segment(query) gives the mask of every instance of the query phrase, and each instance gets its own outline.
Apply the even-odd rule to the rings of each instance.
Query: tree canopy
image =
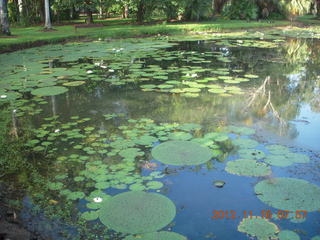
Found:
[[[125,18],[130,18],[138,23],[142,23],[155,17],[165,19],[168,21],[174,20],[197,21],[205,19],[211,19],[217,15],[221,15],[228,19],[243,19],[250,20],[269,17],[272,18],[286,18],[292,20],[297,16],[308,13],[314,13],[319,14],[320,0],[0,0],[0,23],[3,33],[8,34],[10,33],[8,26],[9,22],[24,26],[42,23],[46,23],[50,27],[47,23],[51,19],[54,23],[68,20],[79,19],[81,15],[84,15],[83,19],[87,24],[92,24],[94,20],[93,14],[96,14],[100,18],[115,16]],[[49,9],[46,7],[48,3]]]

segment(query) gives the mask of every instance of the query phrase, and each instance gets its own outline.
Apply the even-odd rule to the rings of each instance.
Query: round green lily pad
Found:
[[[256,141],[251,139],[239,138],[234,140],[233,139],[232,143],[237,146],[241,148],[254,148],[258,146],[260,144]]]
[[[35,90],[32,91],[31,94],[39,96],[53,96],[57,95],[62,94],[68,91],[68,89],[64,87],[56,86],[52,86],[54,87],[49,87],[39,88]]]
[[[186,141],[169,141],[156,146],[152,151],[152,157],[161,162],[166,164],[177,165],[177,166],[182,165],[196,165],[201,164],[206,162],[212,158],[212,152],[209,148],[202,146],[198,143]]]
[[[251,216],[253,217],[243,219],[238,226],[238,231],[245,233],[260,240],[262,240],[277,239],[276,235],[279,231],[279,229],[276,224],[273,223],[266,219],[256,216]]]
[[[263,176],[267,176],[271,174],[271,168],[264,163],[258,162],[254,160],[242,159],[238,159],[240,160],[231,161],[227,162],[225,170],[230,173],[233,174],[244,176],[252,176],[256,177]]]
[[[288,230],[283,230],[278,234],[279,240],[300,240],[300,238],[298,234],[292,231]]]
[[[253,149],[240,149],[238,152],[240,157],[246,159],[252,159],[257,160],[261,159],[265,157],[265,153],[259,150]]]
[[[174,203],[169,199],[161,194],[136,191],[132,191],[128,192],[122,193],[113,197],[102,206],[99,212],[99,217],[102,223],[109,228],[118,232],[136,234],[151,232],[154,232],[168,225],[174,218],[176,214],[176,209]]]
[[[286,167],[292,165],[293,162],[289,161],[291,160],[289,159],[285,156],[281,155],[269,155],[269,157],[268,155],[264,161],[265,161],[265,162],[270,164],[270,165],[282,167]]]
[[[192,137],[193,136],[189,133],[183,132],[174,132],[168,135],[169,139],[174,140],[190,140]]]
[[[64,86],[75,87],[73,86],[78,86],[82,85],[86,83],[85,81],[71,81],[73,82],[69,82],[63,83]]]
[[[131,236],[127,236],[124,240],[187,240],[187,238],[177,233],[173,232],[162,231],[160,232],[148,233],[135,236],[129,235]]]
[[[85,219],[83,220],[91,221],[96,220],[99,216],[98,211],[85,211],[87,212],[83,212],[81,215],[81,218]]]
[[[147,183],[148,190],[149,189],[159,189],[163,187],[163,183],[159,181],[151,181]]]
[[[307,181],[301,179],[289,178],[275,178],[261,181],[255,187],[255,192],[258,198],[263,202],[275,208],[283,210],[292,211],[306,211],[310,212],[320,210],[320,188],[316,185],[312,184]]]
[[[267,147],[266,145],[266,150],[267,148],[270,153],[278,155],[287,154],[290,152],[288,148],[284,146],[280,145],[268,145]]]

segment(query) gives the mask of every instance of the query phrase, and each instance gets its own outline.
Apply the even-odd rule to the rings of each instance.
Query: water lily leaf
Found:
[[[131,185],[130,184],[129,189],[132,191],[142,191],[146,189],[147,188],[143,185],[139,183],[136,183]]]
[[[55,86],[53,87],[49,87],[39,88],[35,90],[32,91],[31,94],[39,96],[53,96],[62,94],[68,91],[68,89],[64,87]]]
[[[279,240],[300,240],[300,238],[298,234],[292,231],[288,230],[283,230],[278,234]]]
[[[252,159],[257,160],[261,159],[265,157],[265,153],[259,150],[253,149],[240,149],[238,152],[240,157],[244,159]]]
[[[92,221],[98,219],[99,215],[98,211],[85,211],[87,212],[83,212],[81,215],[81,218],[87,221]]]
[[[103,205],[99,212],[99,217],[102,223],[109,228],[118,232],[136,234],[151,232],[154,232],[168,225],[174,218],[176,214],[176,208],[172,201],[163,195],[155,193],[148,193],[137,191],[132,191],[119,194],[113,197]]]
[[[152,156],[157,160],[166,164],[175,165],[196,165],[204,163],[211,159],[213,154],[211,150],[199,144],[194,142],[184,141],[169,141],[156,146],[152,151]]]
[[[293,163],[290,159],[285,156],[281,155],[269,155],[263,160],[267,163],[274,166],[285,167],[292,165]]]
[[[189,140],[193,137],[192,136],[190,133],[182,132],[174,132],[168,135],[168,137],[169,139],[174,140]]]
[[[241,138],[237,138],[232,141],[233,144],[243,149],[250,148],[254,148],[258,146],[260,144],[256,141],[251,139]]]
[[[147,183],[147,188],[150,189],[159,189],[163,187],[163,183],[158,181],[151,181]]]
[[[261,181],[255,187],[255,192],[260,200],[266,204],[278,209],[290,211],[301,211],[301,210],[310,212],[320,210],[320,187],[301,179],[289,178],[275,178]]]
[[[126,237],[124,240],[187,240],[187,238],[182,235],[178,234],[179,233],[172,232],[160,231],[162,232],[157,232],[151,233],[141,234],[134,236],[131,235]]]
[[[266,146],[266,148],[270,153],[274,154],[283,155],[281,154],[286,154],[290,153],[290,151],[287,147],[280,145],[270,145]]]
[[[248,234],[249,236],[257,238],[258,240],[262,240],[277,239],[277,238],[276,234],[279,232],[279,228],[273,223],[266,219],[257,216],[251,216],[253,217],[241,219],[242,220],[238,226],[238,231]]]
[[[245,176],[252,176],[256,177],[263,176],[267,176],[271,174],[271,168],[264,163],[258,162],[254,160],[242,159],[238,159],[240,160],[231,161],[227,162],[227,164],[225,170],[230,173]]]

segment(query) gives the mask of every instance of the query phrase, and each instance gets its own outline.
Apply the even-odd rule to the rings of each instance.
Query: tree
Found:
[[[86,20],[84,21],[88,24],[92,24],[93,22],[93,11],[94,13],[97,9],[97,6],[99,6],[99,0],[76,0],[76,5],[84,10],[87,16]]]
[[[315,1],[313,0],[281,0],[278,2],[279,8],[283,13],[286,16],[291,20],[294,20],[296,16],[302,15],[307,13],[311,11],[310,10],[311,4]]]
[[[224,5],[229,1],[227,0],[213,0],[212,2],[212,6],[214,10],[214,13],[220,15],[222,12]]]
[[[51,19],[50,14],[50,5],[49,0],[44,0],[45,2],[45,29],[49,30],[52,29]]]
[[[185,20],[194,20],[199,21],[199,20],[209,16],[210,12],[212,8],[212,1],[210,0],[184,0],[183,2],[184,6],[184,10],[183,17]]]
[[[2,33],[9,36],[11,33],[9,27],[8,13],[7,0],[0,0],[0,24],[2,31]]]

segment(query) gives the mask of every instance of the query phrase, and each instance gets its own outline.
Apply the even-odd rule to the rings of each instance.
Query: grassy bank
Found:
[[[0,37],[0,52],[4,52],[43,44],[60,42],[71,39],[83,38],[83,37],[95,39],[96,38],[122,38],[139,36],[163,34],[179,34],[195,32],[216,32],[233,30],[238,29],[244,29],[264,27],[284,26],[290,24],[288,21],[274,21],[273,23],[252,21],[253,22],[242,21],[218,20],[209,22],[185,23],[155,24],[157,25],[142,25],[125,24],[121,22],[117,24],[113,20],[101,22],[105,25],[101,27],[79,28],[75,30],[74,25],[54,26],[56,31],[48,32],[43,32],[41,26],[22,28],[14,27],[11,29],[13,36],[11,37]]]

